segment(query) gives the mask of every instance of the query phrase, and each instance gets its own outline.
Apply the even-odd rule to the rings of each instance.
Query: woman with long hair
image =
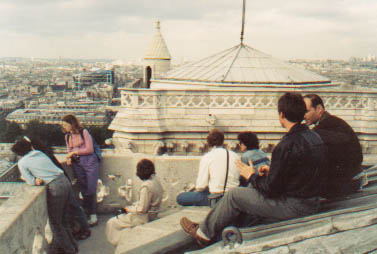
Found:
[[[98,178],[99,176],[99,161],[94,151],[92,138],[88,131],[82,127],[78,119],[74,115],[70,114],[63,117],[62,120],[62,128],[66,134],[65,137],[67,148],[67,153],[66,157],[68,165],[72,166],[83,197],[83,206],[89,215],[89,225],[93,226],[98,223],[96,212],[97,199],[96,195]]]
[[[34,148],[32,140],[25,136],[25,137],[15,143],[10,150],[22,158],[18,162],[18,167],[22,177],[29,185],[47,185],[47,207],[50,225],[53,236],[52,242],[48,247],[48,254],[53,254],[64,253],[69,254],[78,253],[78,247],[72,235],[69,223],[67,218],[69,206],[71,202],[73,193],[70,182],[65,175],[62,169],[56,166],[52,160],[44,153]],[[39,144],[35,144],[36,148]]]

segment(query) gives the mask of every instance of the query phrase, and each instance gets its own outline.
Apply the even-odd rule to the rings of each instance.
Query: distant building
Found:
[[[98,83],[109,83],[114,84],[115,74],[114,76],[114,71],[110,70],[100,70],[89,73],[85,72],[73,75],[73,79],[75,87],[78,88],[82,88],[86,87],[91,86]]]
[[[23,109],[19,109],[9,114],[6,118],[6,120],[11,122],[15,122],[23,126],[32,120],[37,120],[40,122],[47,124],[60,124],[62,116],[69,114],[74,114],[80,121],[83,125],[90,126],[102,126],[106,125],[109,121],[105,108],[106,105],[103,103],[97,104],[99,103],[88,101],[72,103],[68,105],[63,102],[58,102],[54,105],[50,104],[41,104],[36,107],[32,108]]]
[[[0,99],[0,112],[7,113],[8,113],[24,106],[24,104],[22,100],[8,99]]]

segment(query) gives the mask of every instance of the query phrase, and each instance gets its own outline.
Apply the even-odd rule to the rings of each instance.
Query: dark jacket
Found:
[[[324,142],[328,149],[328,164],[326,168],[326,174],[322,180],[323,184],[322,188],[321,195],[325,197],[329,197],[352,192],[351,180],[353,177],[361,172],[361,165],[363,158],[361,146],[357,136],[351,127],[343,120],[326,112],[321,117],[317,126],[312,129],[319,134]]]
[[[269,176],[259,176],[255,174],[251,177],[252,185],[260,192],[266,196],[271,198],[284,197],[309,198],[319,196],[319,183],[324,166],[326,162],[326,148],[319,135],[312,131],[307,126],[300,124],[296,124],[291,129],[282,139],[273,151],[271,161]]]

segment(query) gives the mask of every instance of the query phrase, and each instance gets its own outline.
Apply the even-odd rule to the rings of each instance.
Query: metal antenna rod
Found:
[[[243,0],[243,5],[242,18],[242,22],[241,37],[241,45],[243,42],[244,29],[245,19],[245,12],[246,0]]]

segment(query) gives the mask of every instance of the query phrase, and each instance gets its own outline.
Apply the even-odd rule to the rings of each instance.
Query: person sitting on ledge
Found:
[[[362,171],[361,165],[363,158],[361,146],[358,138],[351,126],[342,119],[331,114],[326,111],[322,100],[317,94],[309,94],[304,96],[304,100],[306,104],[307,112],[305,115],[305,120],[307,125],[314,125],[313,130],[319,134],[327,147],[328,164],[322,181],[321,192],[321,197],[331,198],[352,193],[360,189],[361,183],[361,179],[352,179]]]
[[[319,207],[319,183],[326,157],[326,148],[319,135],[302,124],[306,110],[305,104],[301,95],[297,93],[286,93],[278,100],[278,110],[280,123],[288,132],[281,140],[273,151],[270,166],[263,165],[258,169],[259,175],[253,165],[248,166],[240,161],[237,162],[241,175],[250,180],[253,188],[238,187],[231,190],[226,194],[209,213],[202,224],[194,223],[184,216],[180,221],[181,226],[185,232],[197,240],[199,244],[203,246],[208,245],[217,238],[225,227],[232,225],[243,226],[238,225],[238,221],[243,220],[246,216],[257,219],[287,220],[316,213]]]
[[[157,218],[163,194],[163,189],[155,174],[155,168],[153,162],[147,159],[141,159],[137,165],[137,176],[143,181],[139,193],[139,201],[131,206],[128,206],[122,209],[122,213],[108,220],[106,227],[106,236],[108,241],[113,245],[117,245],[121,235],[121,231],[126,228],[129,228],[146,223]]]
[[[180,193],[176,199],[178,204],[185,206],[209,206],[210,202],[208,198],[209,194],[222,194],[224,191],[224,187],[226,184],[225,192],[235,187],[239,187],[239,179],[240,175],[235,163],[238,158],[237,154],[232,151],[228,151],[223,147],[224,139],[224,135],[221,131],[214,129],[210,131],[207,137],[207,142],[211,150],[201,158],[195,188],[187,192]],[[227,166],[227,162],[229,163],[229,167]],[[229,162],[227,159],[228,155]]]
[[[270,165],[270,161],[266,153],[261,150],[259,150],[259,141],[257,137],[254,133],[249,131],[244,131],[246,132],[242,132],[238,135],[239,145],[240,149],[243,154],[241,156],[241,161],[246,164],[249,165],[253,164],[256,169],[263,165]],[[250,182],[246,181],[246,179],[242,177],[240,179],[240,186],[246,186],[244,187],[250,186]],[[258,172],[255,173],[258,174]]]

